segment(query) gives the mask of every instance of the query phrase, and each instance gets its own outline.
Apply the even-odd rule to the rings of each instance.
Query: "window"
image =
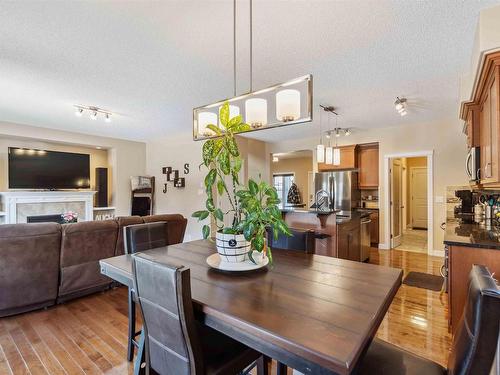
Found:
[[[294,174],[290,173],[284,174],[273,174],[273,185],[277,191],[278,197],[281,201],[280,208],[287,204],[287,198],[288,192],[291,186],[294,181]]]

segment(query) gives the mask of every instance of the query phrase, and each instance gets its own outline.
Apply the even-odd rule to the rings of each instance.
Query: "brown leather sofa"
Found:
[[[181,215],[173,215],[155,215],[144,217],[135,216],[119,217],[114,220],[83,222],[69,224],[43,223],[0,225],[0,317],[6,316],[42,308],[109,288],[112,280],[100,274],[99,260],[117,255],[123,254],[123,226],[148,222],[167,221],[169,244],[182,242],[188,220]]]
[[[61,225],[54,223],[41,223],[37,224],[12,224],[0,225],[0,317],[15,314],[48,306],[55,303],[58,291],[59,267],[61,236]]]

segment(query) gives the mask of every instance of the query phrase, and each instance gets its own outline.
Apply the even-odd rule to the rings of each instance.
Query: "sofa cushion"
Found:
[[[62,229],[61,254],[60,260],[61,268],[61,277],[59,289],[59,295],[60,299],[68,299],[63,297],[74,294],[79,296],[85,294],[85,291],[92,292],[101,287],[103,289],[109,286],[111,280],[100,273],[99,259],[114,257],[117,238],[118,228],[117,222],[113,220],[108,220],[104,221],[93,221],[68,224],[63,224]]]
[[[59,264],[61,237],[61,225],[56,223],[39,223],[35,224],[10,224],[0,225],[0,316],[4,316],[54,304],[57,296],[59,272]]]
[[[187,219],[179,214],[162,214],[158,215],[145,216],[142,218],[145,223],[164,221],[168,223],[166,227],[167,232],[168,244],[170,245],[184,242],[183,241],[185,232],[187,224]]]
[[[122,217],[118,217],[115,219],[118,224],[119,229],[117,239],[115,251],[115,256],[119,255],[123,255],[125,253],[124,244],[124,231],[123,229],[125,226],[141,224],[143,223],[143,219],[139,216],[124,216]]]

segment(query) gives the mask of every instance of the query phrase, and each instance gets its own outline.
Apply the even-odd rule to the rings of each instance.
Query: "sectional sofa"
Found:
[[[183,241],[187,219],[177,214],[120,217],[113,220],[74,223],[61,225],[56,223],[14,224],[0,225],[0,317],[16,314],[49,306],[110,288],[112,281],[100,273],[99,260],[124,253],[123,228],[128,225],[160,221],[167,221],[167,238],[169,244],[179,243]]]

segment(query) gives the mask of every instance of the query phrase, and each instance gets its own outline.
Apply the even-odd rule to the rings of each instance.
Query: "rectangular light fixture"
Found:
[[[221,127],[218,120],[219,110],[227,100],[230,106],[230,118],[240,114],[244,122],[250,125],[251,129],[246,132],[310,122],[313,116],[312,105],[312,75],[306,75],[283,83],[218,102],[193,109],[193,141],[202,140],[216,137],[215,133],[206,127],[211,124]]]

